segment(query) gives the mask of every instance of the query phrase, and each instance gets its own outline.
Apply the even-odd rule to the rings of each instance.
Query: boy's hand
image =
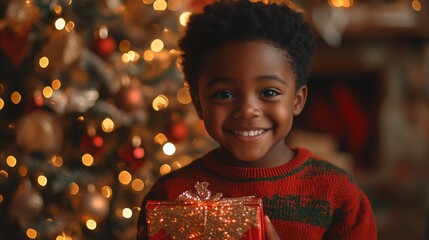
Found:
[[[266,236],[267,240],[281,240],[278,234],[273,225],[268,216],[265,216],[265,228]]]

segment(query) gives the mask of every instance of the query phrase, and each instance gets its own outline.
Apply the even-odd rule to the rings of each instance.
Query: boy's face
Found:
[[[305,103],[307,92],[306,86],[296,90],[294,74],[284,52],[270,44],[258,41],[230,43],[221,46],[208,55],[199,76],[198,95],[195,102],[208,132],[220,145],[224,157],[231,161],[237,161],[242,164],[247,162],[248,165],[266,167],[278,165],[291,152],[284,143],[284,139],[291,129],[294,115],[299,115]]]

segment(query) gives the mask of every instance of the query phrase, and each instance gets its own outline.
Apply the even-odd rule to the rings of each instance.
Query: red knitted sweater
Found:
[[[224,197],[237,197],[253,195],[263,199],[264,213],[269,216],[281,239],[353,239],[360,240],[377,238],[376,225],[370,203],[367,197],[348,174],[339,168],[312,155],[308,150],[296,148],[294,158],[286,164],[277,167],[267,168],[247,168],[221,165],[214,157],[213,151],[196,160],[188,166],[162,177],[157,181],[142,203],[142,209],[138,222],[138,226],[146,225],[144,209],[147,200],[173,200],[187,190],[193,190],[195,183],[205,181],[209,183],[209,190],[215,193],[222,192]]]

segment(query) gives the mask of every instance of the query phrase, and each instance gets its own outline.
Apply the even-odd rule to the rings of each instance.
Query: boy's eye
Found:
[[[225,99],[233,97],[232,93],[228,91],[220,91],[213,94],[214,99],[215,98]]]
[[[265,89],[267,90],[263,90],[261,93],[261,96],[266,97],[272,97],[276,96],[280,94],[277,90],[271,89]]]

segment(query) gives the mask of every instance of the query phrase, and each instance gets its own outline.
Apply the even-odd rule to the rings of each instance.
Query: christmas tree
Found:
[[[0,214],[0,239],[136,239],[136,221],[140,208],[141,200],[158,177],[188,164],[214,146],[192,106],[190,97],[178,65],[179,55],[176,46],[190,12],[200,8],[208,1],[162,0],[8,0],[0,2]]]

